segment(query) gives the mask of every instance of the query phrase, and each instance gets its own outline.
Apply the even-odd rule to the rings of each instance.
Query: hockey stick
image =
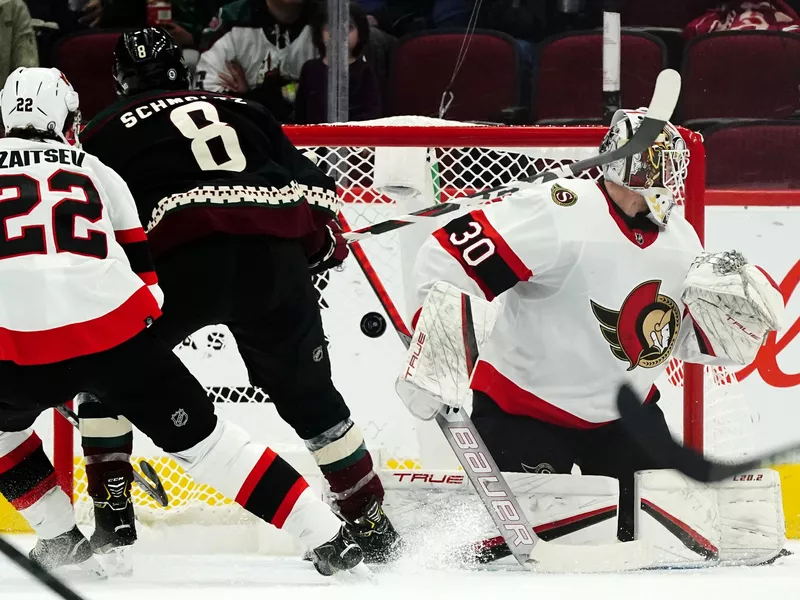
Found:
[[[0,553],[4,555],[11,561],[27,572],[60,597],[66,600],[85,600],[53,575],[32,561],[8,542],[0,535]]]
[[[547,543],[538,537],[468,415],[464,411],[445,407],[435,417],[436,421],[481,500],[500,531],[510,552],[522,565],[537,571],[556,572],[600,572],[641,569],[653,566],[652,547],[641,541],[593,546],[571,546]],[[478,357],[478,351],[472,319],[470,296],[462,293],[463,336],[466,352],[468,371],[473,369]]]
[[[627,144],[610,152],[605,153],[551,170],[539,173],[535,176],[485,190],[446,202],[415,211],[409,214],[384,221],[342,234],[348,244],[379,235],[471,206],[478,205],[488,201],[502,198],[523,189],[566,177],[573,177],[586,170],[630,157],[644,151],[652,145],[663,130],[665,123],[670,119],[679,97],[681,86],[681,76],[674,70],[666,69],[659,74],[652,99],[646,115],[640,126]]]
[[[768,467],[787,459],[800,448],[800,442],[793,444],[782,449],[756,458],[736,463],[727,463],[711,460],[675,441],[659,419],[643,408],[641,401],[635,392],[627,385],[623,385],[619,391],[617,401],[623,427],[653,459],[658,459],[661,467],[679,471],[697,481],[704,483],[720,481],[749,470]]]
[[[134,468],[133,473],[134,481],[138,484],[141,489],[163,507],[167,507],[169,503],[168,496],[158,475],[153,466],[145,460],[141,460],[139,466],[144,474],[150,481],[145,480]],[[77,415],[67,407],[62,405],[55,408],[61,415],[77,429],[79,429],[79,423]]]

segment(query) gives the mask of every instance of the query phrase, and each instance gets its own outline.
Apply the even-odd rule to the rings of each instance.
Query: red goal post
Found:
[[[303,148],[388,147],[462,148],[467,147],[497,148],[554,147],[598,148],[608,128],[601,126],[510,126],[506,127],[466,125],[452,126],[346,125],[285,126],[284,131],[295,146]],[[705,214],[705,184],[706,158],[702,135],[678,126],[690,152],[690,162],[683,205],[684,216],[694,227],[702,244],[704,242]],[[703,452],[704,394],[704,368],[697,365],[685,365],[683,377],[683,430],[684,444]],[[481,190],[473,188],[454,192],[453,198]],[[346,188],[339,187],[339,195],[347,201],[352,197]]]
[[[377,177],[376,162],[386,149],[419,149],[431,166],[438,199],[444,201],[512,181],[570,161],[595,155],[607,128],[601,127],[512,127],[459,124],[415,117],[399,117],[371,123],[283,127],[287,135],[298,148],[312,152],[320,167],[336,179],[345,223],[354,228],[389,218],[386,209],[395,209],[395,199],[374,185]],[[404,326],[398,281],[408,264],[392,246],[372,251],[366,249],[368,242],[353,246],[353,253],[371,287],[379,295],[391,321]],[[686,443],[701,451],[704,446],[704,384],[710,379],[701,366],[688,365],[682,376],[679,362],[672,360],[669,381],[683,383],[683,436]],[[704,237],[705,153],[701,135],[681,128],[690,152],[690,162],[682,210],[702,241]],[[86,494],[80,461],[74,447],[73,429],[60,415],[55,414],[54,461],[62,486],[69,491],[74,489],[76,500]],[[199,377],[216,403],[252,403],[263,402],[263,392],[254,388],[240,388],[241,383],[208,383],[200,373]],[[331,286],[318,284],[321,305],[332,298],[328,294],[335,293],[336,306],[323,311],[323,318],[338,319],[330,314],[343,304],[356,305],[359,312],[365,297],[346,299],[351,276],[331,271]],[[345,339],[331,339],[333,358],[346,351],[355,337],[363,334],[347,329]],[[175,476],[174,465],[155,460],[156,467],[164,479]],[[187,488],[182,475],[168,491],[172,499]],[[373,427],[368,418],[361,428],[384,436],[381,423]],[[365,393],[364,399],[346,395],[348,403],[367,405],[372,399]],[[361,340],[357,343],[366,344],[361,353],[376,352],[371,345],[376,340]],[[393,235],[372,238],[381,245]],[[393,375],[381,375],[393,389]],[[378,263],[382,260],[392,263],[388,269]],[[379,445],[373,439],[367,441],[372,449]],[[236,400],[228,400],[232,389],[236,395]],[[583,174],[597,178],[598,171]],[[373,411],[384,410],[371,402]],[[396,421],[396,413],[385,418]],[[410,233],[416,226],[401,230]],[[192,492],[188,501],[195,502]]]

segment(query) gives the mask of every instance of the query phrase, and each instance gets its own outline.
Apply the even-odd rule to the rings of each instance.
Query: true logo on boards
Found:
[[[513,535],[513,542],[515,546],[533,546],[535,542],[531,531],[511,501],[507,492],[500,488],[498,478],[490,473],[493,469],[484,453],[479,450],[479,445],[469,428],[456,426],[447,427],[458,447],[462,452],[462,466],[477,476],[475,479],[483,492],[490,500],[492,508],[501,523],[501,527]]]

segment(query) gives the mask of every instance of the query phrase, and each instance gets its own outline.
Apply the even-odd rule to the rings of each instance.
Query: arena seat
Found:
[[[703,134],[707,157],[706,174],[706,186],[712,188],[800,189],[800,121],[763,121],[731,122],[708,128]]]
[[[599,123],[603,116],[602,73],[602,33],[597,31],[562,34],[549,38],[541,44],[535,69],[532,93],[532,115],[538,124],[578,124]],[[624,31],[622,35],[621,94],[623,106],[636,108],[649,105],[657,75],[666,67],[666,50],[663,42],[655,36],[641,32]]]
[[[396,49],[390,75],[390,115],[416,115],[438,117],[442,96],[448,89],[452,94],[452,100],[444,118],[463,121],[499,121],[504,110],[518,106],[520,102],[520,72],[518,48],[514,39],[502,33],[478,29],[469,41],[461,65],[456,64],[465,39],[463,31],[440,31],[408,35],[400,40]],[[458,72],[452,80],[455,68]]]
[[[113,51],[122,30],[93,30],[70,35],[59,40],[53,51],[53,64],[65,74],[80,96],[80,107],[83,121],[87,122],[101,110],[116,100],[114,81],[112,77]]]
[[[787,118],[800,113],[800,34],[772,31],[748,31],[712,33],[695,38],[686,45],[682,67],[683,87],[679,114],[681,120],[731,118]]]

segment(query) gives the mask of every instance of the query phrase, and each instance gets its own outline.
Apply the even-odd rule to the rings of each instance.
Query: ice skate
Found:
[[[346,526],[364,553],[364,559],[366,563],[386,563],[395,560],[399,554],[402,544],[402,540],[384,512],[380,500],[374,496],[364,509],[364,513]]]
[[[101,561],[110,574],[128,576],[132,574],[133,567],[130,549],[137,539],[134,509],[130,497],[131,480],[119,473],[110,473],[104,483],[108,496],[107,501],[94,501],[95,530],[90,539],[93,551],[103,557]]]
[[[322,575],[329,576],[342,571],[348,571],[357,567],[363,562],[364,553],[343,524],[335,537],[329,541],[313,549],[311,553],[311,559],[317,571]]]
[[[75,565],[82,571],[102,580],[107,577],[106,572],[94,557],[90,543],[76,526],[70,530],[54,538],[46,539],[39,539],[29,554],[30,560],[48,571],[53,571],[61,568]]]

